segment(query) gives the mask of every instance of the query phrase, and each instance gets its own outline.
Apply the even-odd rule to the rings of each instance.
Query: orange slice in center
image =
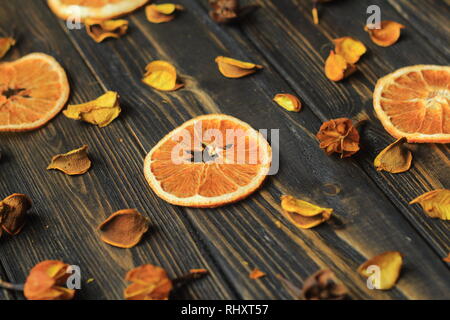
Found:
[[[374,107],[378,117],[387,131],[396,138],[406,137],[408,142],[429,143],[450,143],[450,66],[417,65],[400,69],[380,79],[377,83],[374,93]]]
[[[238,201],[246,197],[260,187],[269,171],[272,157],[270,146],[262,134],[252,128],[248,124],[228,115],[218,114],[199,116],[186,122],[171,132],[165,137],[150,151],[145,160],[144,169],[146,179],[153,190],[158,196],[172,204],[193,207],[215,207]]]
[[[25,131],[37,129],[45,124],[59,113],[64,106],[69,96],[70,89],[65,71],[53,57],[40,53],[32,53],[13,62],[9,62],[0,64],[0,131]]]

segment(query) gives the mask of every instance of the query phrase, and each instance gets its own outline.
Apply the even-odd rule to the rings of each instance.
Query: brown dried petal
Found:
[[[210,15],[213,20],[219,23],[227,23],[234,22],[238,18],[240,9],[238,0],[210,0],[209,3],[211,8]]]
[[[91,162],[87,155],[87,151],[88,146],[84,144],[81,148],[73,150],[67,153],[54,156],[50,164],[47,168],[47,170],[55,169],[63,172],[69,175],[79,175],[83,174],[87,172],[91,166]]]
[[[111,245],[122,248],[130,248],[139,243],[144,233],[148,231],[149,225],[149,220],[134,209],[124,209],[126,210],[121,210],[114,213],[101,224],[98,228],[101,234],[101,240]]]
[[[335,153],[339,153],[342,158],[349,157],[359,151],[359,143],[360,137],[358,131],[353,125],[352,119],[344,118],[337,118],[323,123],[317,135],[317,137],[320,143],[320,147],[329,155]]]
[[[249,275],[249,278],[252,279],[258,279],[266,276],[266,274],[260,270],[256,268],[254,269],[253,269]]]
[[[6,37],[4,38],[0,38],[0,59],[6,55],[6,54],[12,46],[14,46],[16,42],[15,39],[14,39],[10,37]]]
[[[17,193],[9,196],[0,202],[0,224],[2,228],[6,232],[11,235],[17,235],[22,229],[25,223],[27,211],[32,207],[32,203],[29,197],[23,194],[17,194]]]
[[[438,189],[426,193],[418,197],[410,202],[409,204],[419,203],[422,207],[425,213],[432,218],[438,218],[444,220],[450,220],[450,190],[446,189]]]
[[[169,278],[165,270],[159,267],[150,264],[146,264],[131,270],[125,275],[125,280],[132,282],[124,291],[124,296],[126,300],[167,300],[173,287],[172,282]]]
[[[339,300],[348,299],[347,288],[337,279],[335,275],[331,270],[325,269],[317,272],[305,280],[302,291],[302,299],[307,300]]]
[[[254,73],[258,70],[263,68],[263,66],[259,65],[253,63],[240,61],[229,57],[218,56],[214,61],[218,64],[219,70],[225,77],[230,78],[240,78]]]
[[[403,145],[408,141],[404,136],[391,144],[383,150],[380,153],[374,160],[374,165],[378,171],[386,171],[392,173],[401,173],[409,170],[411,166],[412,160],[412,152]]]
[[[128,28],[128,21],[123,19],[115,20],[103,20],[89,19],[85,19],[85,24],[88,35],[98,43],[99,43],[106,39],[110,37],[115,38],[119,38],[127,32]]]
[[[403,258],[401,253],[396,251],[392,251],[383,253],[369,260],[364,263],[358,268],[358,272],[363,276],[372,280],[373,287],[377,289],[383,290],[387,290],[392,288],[395,284],[400,274],[403,262]],[[379,277],[378,279],[376,271],[372,270],[373,265],[379,269]]]

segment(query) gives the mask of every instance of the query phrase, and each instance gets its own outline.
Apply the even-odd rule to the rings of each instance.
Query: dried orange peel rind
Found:
[[[358,273],[367,278],[371,277],[372,283],[374,288],[381,290],[388,290],[392,288],[396,283],[400,275],[401,270],[403,262],[403,257],[401,253],[396,251],[389,251],[381,254],[367,261],[361,265],[358,269]],[[377,269],[379,271],[377,274]],[[379,278],[376,276],[379,275]]]
[[[401,34],[401,29],[405,29],[405,26],[399,23],[392,21],[381,21],[381,28],[377,30],[374,26],[368,25],[365,26],[364,30],[369,33],[370,37],[373,42],[379,46],[383,47],[387,47],[391,46],[396,43],[399,39]]]
[[[239,78],[247,76],[254,73],[258,70],[263,68],[263,66],[248,62],[245,62],[231,58],[222,56],[218,56],[215,60],[222,75],[228,78]]]
[[[300,111],[302,106],[301,102],[296,96],[289,94],[276,94],[272,101],[274,101],[281,107],[287,110],[288,111],[294,112],[298,112]]]
[[[175,12],[185,9],[180,5],[169,3],[165,3],[163,4],[153,4],[146,6],[145,10],[146,14],[146,17],[149,22],[156,23],[163,23],[171,21],[175,18]]]
[[[391,144],[381,151],[374,161],[374,165],[377,171],[386,171],[392,173],[400,173],[405,172],[409,170],[411,166],[413,157],[411,151],[404,146],[407,141],[407,139],[403,137]]]
[[[450,220],[450,190],[446,189],[438,189],[426,193],[418,197],[410,202],[409,205],[417,203],[421,205],[424,211],[429,217],[434,218],[438,218],[442,220]]]
[[[172,291],[173,285],[166,272],[163,268],[149,264],[146,264],[133,269],[128,272],[125,277],[126,281],[132,282],[124,291],[124,298],[127,300],[168,300],[170,292]]]
[[[122,248],[129,248],[133,247],[139,243],[144,235],[149,229],[149,220],[141,214],[136,209],[124,209],[114,213],[99,225],[98,229],[101,235],[101,240],[110,245]]]
[[[60,154],[53,157],[50,164],[47,168],[47,170],[58,170],[68,175],[80,175],[86,173],[90,169],[91,165],[91,161],[88,157],[87,152],[88,145],[85,145],[80,148],[70,151],[64,154]]]
[[[346,60],[348,64],[353,64],[357,63],[360,59],[362,55],[363,55],[368,51],[364,44],[360,41],[354,38],[350,37],[341,37],[343,38],[334,39],[333,41],[335,45],[335,54],[342,56]]]
[[[450,119],[447,115],[450,109],[450,66],[424,65],[417,65],[399,69],[378,80],[373,95],[373,103],[376,114],[387,131],[396,138],[406,137],[409,143],[450,143]]]
[[[128,27],[128,21],[123,19],[115,20],[104,20],[90,19],[86,19],[85,22],[86,31],[91,38],[98,43],[99,43],[108,38],[119,38],[127,33]]]
[[[104,127],[110,124],[113,120],[117,118],[121,112],[121,109],[119,103],[119,96],[117,92],[109,91],[104,94],[96,99],[86,103],[75,105],[69,105],[66,110],[63,111],[63,114],[68,118],[76,120],[80,120],[96,125],[100,127]]]
[[[165,91],[174,91],[180,89],[185,85],[177,82],[177,72],[174,66],[168,62],[160,60],[157,60],[150,63],[146,66],[146,71],[142,80],[146,84],[158,90]]]
[[[0,38],[0,59],[3,58],[10,49],[10,48],[16,44],[16,42],[14,38],[8,37],[3,37],[5,38]]]
[[[301,200],[289,195],[282,195],[281,200],[282,214],[286,219],[297,227],[301,229],[309,229],[317,226],[330,219],[333,209],[329,208],[324,208],[317,206],[305,201]]]

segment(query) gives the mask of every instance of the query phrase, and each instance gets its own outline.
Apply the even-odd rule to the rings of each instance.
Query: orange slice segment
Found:
[[[42,53],[32,53],[15,61],[0,64],[0,131],[27,131],[36,129],[44,125],[59,113],[67,101],[70,91],[69,85],[65,71],[56,60],[52,57]]]
[[[148,0],[47,0],[49,7],[56,15],[62,19],[74,18],[76,17],[83,21],[87,18],[98,19],[104,20],[114,18],[131,12],[142,6],[148,2]]]
[[[377,82],[374,93],[374,107],[378,117],[387,131],[396,138],[406,137],[409,143],[450,143],[450,66],[418,65],[400,69],[382,78]]]
[[[211,114],[202,116],[189,120],[165,136],[146,156],[144,167],[145,176],[150,186],[159,197],[172,204],[191,207],[215,207],[238,201],[245,198],[260,187],[269,171],[272,157],[271,148],[263,135],[244,122],[231,116],[220,114]]]

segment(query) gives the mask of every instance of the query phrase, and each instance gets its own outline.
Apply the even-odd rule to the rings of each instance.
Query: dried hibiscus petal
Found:
[[[391,144],[383,150],[380,153],[374,160],[374,165],[379,172],[383,170],[392,173],[399,173],[407,171],[410,169],[412,161],[412,155],[411,151],[407,149],[404,145],[407,141],[407,139],[403,137]]]
[[[396,251],[389,251],[381,254],[367,261],[361,265],[358,269],[358,273],[365,277],[370,279],[374,288],[382,290],[386,290],[390,289],[394,286],[398,279],[400,274],[403,262],[403,257],[401,253]]]
[[[348,299],[348,291],[346,287],[340,282],[332,271],[328,269],[324,269],[317,272],[312,275],[305,280],[304,284],[302,289],[301,298],[305,300],[341,300]]]
[[[296,96],[289,94],[277,94],[273,99],[278,105],[289,111],[295,112],[299,112],[301,109],[302,105],[300,101]]]
[[[146,16],[148,21],[154,23],[162,23],[172,21],[175,17],[175,12],[178,10],[183,10],[184,8],[180,5],[169,3],[163,4],[155,4],[149,5],[145,8]]]
[[[172,281],[169,278],[165,270],[160,267],[149,264],[146,264],[131,270],[125,275],[125,280],[132,282],[124,291],[124,296],[126,300],[167,300],[173,287]]]
[[[260,270],[256,268],[254,269],[250,272],[249,277],[251,279],[258,279],[266,276],[266,273],[265,273]]]
[[[11,235],[17,235],[22,229],[25,223],[27,211],[32,207],[32,203],[29,197],[23,194],[16,193],[7,197],[0,202],[0,225],[2,229]],[[0,230],[0,236],[1,234],[1,228]]]
[[[80,120],[96,125],[100,127],[104,127],[108,125],[115,119],[119,116],[121,109],[119,103],[119,96],[117,92],[109,91],[104,94],[96,99],[83,104],[73,105],[69,105],[66,110],[63,111],[63,114],[67,117],[71,119]]]
[[[399,23],[392,21],[381,21],[381,29],[376,29],[375,26],[370,25],[366,25],[364,29],[368,32],[372,41],[376,44],[382,47],[388,47],[396,43],[400,37],[401,33],[401,29],[405,28],[405,26]]]
[[[438,189],[426,193],[418,197],[410,202],[409,204],[419,203],[422,207],[424,211],[429,217],[434,218],[438,218],[444,220],[450,220],[450,190],[446,189]]]
[[[329,208],[323,208],[312,204],[307,202],[288,195],[281,196],[281,202],[282,212],[283,216],[297,227],[303,229],[307,229],[312,228],[330,219],[333,209]]]
[[[6,37],[4,38],[0,38],[0,59],[6,55],[6,54],[12,46],[14,46],[16,42],[15,39],[14,39],[10,37]]]
[[[184,86],[183,84],[177,83],[177,71],[173,65],[165,61],[157,60],[150,63],[146,66],[146,71],[142,80],[146,84],[158,90],[165,91],[174,91]]]
[[[353,64],[349,64],[344,57],[338,54],[337,55],[332,49],[329,56],[325,62],[325,73],[327,78],[335,82],[340,81],[347,77],[353,73],[358,69]]]
[[[343,38],[334,39],[333,41],[335,45],[335,53],[341,56],[345,59],[348,64],[354,64],[358,62],[361,56],[365,54],[367,50],[364,44],[360,41],[354,38],[350,37],[341,37]]]
[[[111,245],[122,248],[130,248],[139,243],[144,233],[148,231],[149,225],[149,220],[134,209],[124,209],[126,210],[121,210],[114,213],[103,222],[98,228],[101,234],[101,240]]]
[[[323,123],[317,135],[317,137],[320,143],[320,147],[329,155],[336,153],[340,154],[342,158],[349,157],[359,151],[359,145],[360,137],[358,131],[353,125],[352,119],[344,118],[337,118]]]
[[[79,175],[83,174],[87,172],[91,166],[91,162],[87,155],[87,151],[88,146],[84,144],[81,148],[73,150],[67,153],[54,156],[52,159],[50,165],[46,168],[49,170],[54,169],[59,170],[69,175]]]
[[[248,62],[245,62],[234,59],[228,57],[219,56],[214,60],[218,64],[219,70],[225,77],[230,78],[240,78],[254,73],[258,70],[263,68],[263,66]]]
[[[71,273],[68,272],[69,265],[60,261],[48,260],[38,264],[31,269],[24,286],[24,295],[29,300],[72,300],[75,294],[75,290],[71,289],[65,288],[66,282]]]
[[[106,20],[88,19],[84,21],[88,35],[98,43],[99,43],[106,39],[110,37],[114,38],[118,38],[122,36],[127,32],[128,28],[128,21],[123,19],[115,20]]]

